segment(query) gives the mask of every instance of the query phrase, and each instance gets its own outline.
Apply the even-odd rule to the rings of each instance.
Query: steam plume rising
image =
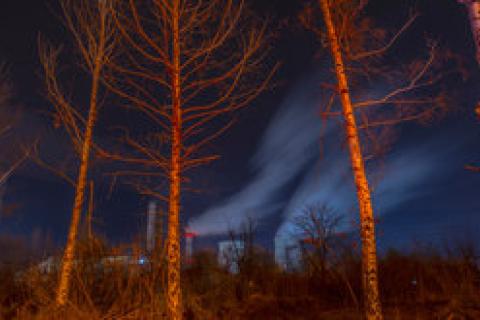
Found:
[[[239,230],[249,218],[260,220],[271,214],[282,214],[284,221],[277,233],[288,231],[291,218],[298,214],[305,205],[316,203],[327,204],[341,214],[355,213],[351,217],[356,219],[356,195],[347,151],[343,146],[344,137],[341,125],[336,121],[324,122],[317,116],[322,102],[319,96],[311,94],[318,91],[319,78],[313,77],[300,83],[281,106],[268,127],[250,164],[256,175],[238,192],[219,205],[209,209],[199,216],[190,220],[189,227],[202,235],[223,234],[233,230]],[[426,192],[425,184],[434,182],[435,172],[442,170],[445,175],[447,159],[459,146],[444,147],[435,141],[443,141],[437,135],[434,139],[405,148],[398,145],[384,160],[384,167],[380,171],[378,165],[370,166],[376,170],[368,173],[373,192],[374,209],[377,215],[384,214],[413,198],[422,196]],[[294,181],[300,178],[300,183],[292,190],[284,190]],[[276,199],[286,193],[288,197],[280,202]],[[320,136],[322,141],[322,156],[320,156]]]
[[[275,202],[274,198],[281,189],[301,173],[309,163],[315,159],[319,136],[320,122],[317,116],[317,107],[320,100],[318,96],[314,95],[319,79],[313,78],[304,81],[288,96],[270,123],[255,154],[252,158],[250,164],[256,174],[254,179],[246,184],[243,189],[226,200],[218,206],[209,209],[199,216],[192,219],[189,224],[191,229],[202,235],[209,234],[219,234],[238,229],[245,221],[248,216],[253,214],[255,219],[260,219],[281,209],[280,204]]]

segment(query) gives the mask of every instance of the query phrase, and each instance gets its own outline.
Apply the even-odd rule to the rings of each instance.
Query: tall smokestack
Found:
[[[185,238],[185,260],[187,263],[191,263],[192,259],[193,251],[193,241],[197,234],[186,228],[184,236]]]
[[[146,249],[149,253],[153,251],[155,246],[155,230],[156,210],[157,212],[156,206],[156,202],[154,201],[150,201],[148,205],[147,218],[147,230],[146,245]]]

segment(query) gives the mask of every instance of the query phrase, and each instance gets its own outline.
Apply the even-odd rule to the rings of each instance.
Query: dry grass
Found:
[[[217,264],[214,252],[205,251],[197,253],[191,264],[183,270],[184,305],[185,319],[361,319],[361,308],[357,303],[362,300],[360,286],[360,264],[354,252],[338,262],[325,273],[299,272],[288,273],[278,269],[265,252],[257,249],[250,251],[250,257],[242,257],[239,274],[231,274]],[[102,241],[96,240],[91,242],[85,241],[79,247],[80,257],[77,264],[69,303],[62,311],[54,308],[53,299],[57,276],[55,272],[44,274],[34,267],[26,268],[20,273],[18,268],[3,266],[0,271],[0,319],[79,319],[166,319],[163,292],[165,285],[165,263],[160,258],[145,266],[132,264],[104,263],[102,268],[98,262],[110,255],[124,252],[125,248],[108,248]],[[480,319],[480,270],[474,256],[458,250],[457,254],[443,254],[421,251],[407,255],[392,251],[383,257],[380,263],[381,292],[386,319]],[[140,249],[131,246],[128,251],[132,257],[139,257]]]

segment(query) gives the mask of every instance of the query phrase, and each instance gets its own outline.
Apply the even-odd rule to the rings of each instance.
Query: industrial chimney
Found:
[[[149,253],[153,252],[154,248],[155,248],[155,240],[156,218],[156,214],[157,210],[156,203],[155,201],[150,201],[148,205],[147,218],[147,228],[146,247],[146,251]]]
[[[197,234],[188,229],[185,229],[184,238],[185,236],[185,262],[189,264],[190,263],[191,263],[193,252],[193,241]]]

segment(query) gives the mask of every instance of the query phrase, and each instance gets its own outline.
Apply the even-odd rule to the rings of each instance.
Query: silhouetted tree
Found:
[[[294,218],[292,222],[296,228],[304,256],[313,267],[323,276],[327,267],[327,261],[329,256],[335,248],[335,242],[338,235],[337,230],[342,220],[341,216],[337,214],[334,210],[326,205],[315,204],[306,206],[299,215]],[[313,253],[311,254],[306,246],[313,246]]]

